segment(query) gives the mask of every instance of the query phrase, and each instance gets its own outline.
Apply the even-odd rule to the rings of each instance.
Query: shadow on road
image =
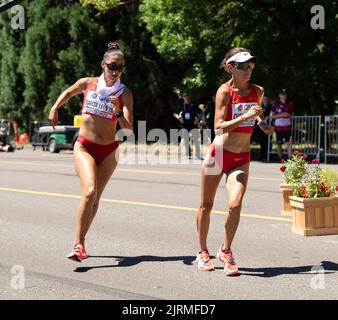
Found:
[[[338,271],[338,264],[330,261],[322,261],[321,265],[317,266],[312,265],[292,267],[271,267],[253,268],[239,267],[240,275],[247,276],[262,277],[267,278],[285,275],[308,274],[308,275],[319,274],[331,274]],[[144,255],[140,256],[129,257],[123,256],[89,256],[89,258],[95,258],[114,259],[115,264],[83,267],[77,267],[74,272],[82,273],[94,269],[122,267],[131,267],[144,262],[167,262],[182,261],[186,265],[192,265],[197,256],[173,256],[163,257],[157,256]],[[223,269],[223,267],[215,267],[215,269]],[[318,269],[320,267],[323,269]]]
[[[192,265],[194,260],[196,259],[196,256],[170,256],[166,257],[154,256],[143,255],[141,256],[128,257],[122,256],[90,256],[87,258],[101,258],[114,259],[118,264],[104,265],[100,266],[78,267],[73,272],[86,272],[93,269],[109,268],[120,267],[129,267],[134,266],[140,263],[147,262],[165,262],[182,261],[186,265]]]
[[[308,274],[308,275],[321,274],[331,274],[338,270],[338,264],[333,262],[327,261],[322,261],[321,265],[317,266],[312,265],[308,266],[288,267],[274,267],[268,268],[270,267],[256,268],[239,268],[240,274],[244,276],[248,276],[263,277],[267,278],[285,275]],[[224,269],[222,268],[216,267],[216,269]],[[324,269],[318,269],[319,267]]]

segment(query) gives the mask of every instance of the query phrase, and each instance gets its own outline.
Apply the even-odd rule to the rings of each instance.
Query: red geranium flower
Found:
[[[279,169],[283,172],[285,172],[286,168],[286,166],[283,166]]]
[[[319,162],[319,160],[317,159],[313,159],[312,162],[312,164],[318,164]]]
[[[300,155],[300,152],[297,150],[292,153],[295,155]]]
[[[324,192],[325,194],[328,190],[328,188],[326,186],[322,185],[320,186],[320,190]]]
[[[304,185],[301,189],[301,196],[305,198],[309,195],[308,194],[307,190],[305,186]]]
[[[307,159],[308,156],[307,155],[303,155],[302,157],[304,160]]]

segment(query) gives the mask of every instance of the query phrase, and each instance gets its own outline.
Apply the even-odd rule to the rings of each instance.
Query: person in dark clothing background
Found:
[[[260,160],[263,161],[267,161],[268,141],[268,135],[266,134],[261,130],[259,130],[260,142]],[[267,96],[264,96],[262,100],[262,107],[264,116],[264,120],[266,120],[266,122],[270,114],[272,106]]]
[[[211,130],[211,142],[214,140],[215,136],[214,126],[215,108],[215,95],[213,95],[212,98],[212,100],[207,103],[205,108],[204,111],[204,115],[206,119],[207,124],[207,128]]]
[[[201,117],[202,111],[195,106],[190,100],[190,96],[186,93],[182,94],[183,103],[178,106],[175,114],[174,112],[174,117],[179,120],[182,128],[188,131],[187,137],[182,137],[181,143],[184,145],[187,157],[191,158],[191,149],[190,144],[192,136],[191,130],[197,128],[197,124]],[[193,141],[195,152],[195,156],[198,160],[201,158],[200,153],[200,141],[199,137],[193,137]]]

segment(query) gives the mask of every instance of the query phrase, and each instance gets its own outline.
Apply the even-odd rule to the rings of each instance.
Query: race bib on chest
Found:
[[[190,120],[191,118],[190,113],[185,113],[184,116],[185,120]]]
[[[87,113],[110,119],[114,116],[114,107],[110,100],[109,96],[104,98],[97,92],[89,90],[87,94],[83,110],[83,113]]]
[[[232,104],[232,119],[235,119],[246,113],[251,107],[257,105],[257,102],[248,102],[246,103],[240,103]],[[251,127],[255,125],[255,119],[248,119],[239,125],[239,127]]]

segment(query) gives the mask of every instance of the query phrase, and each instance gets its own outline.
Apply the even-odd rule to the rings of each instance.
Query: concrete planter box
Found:
[[[283,197],[283,208],[281,212],[281,215],[284,216],[292,216],[292,211],[290,203],[289,197],[292,196],[294,187],[292,184],[282,183],[280,185],[280,190],[282,191]]]
[[[310,199],[306,198],[302,198],[294,196],[290,196],[290,202],[292,209],[292,215],[293,219],[292,228],[292,232],[305,236],[326,235],[334,235],[338,234],[338,196],[331,197]]]

